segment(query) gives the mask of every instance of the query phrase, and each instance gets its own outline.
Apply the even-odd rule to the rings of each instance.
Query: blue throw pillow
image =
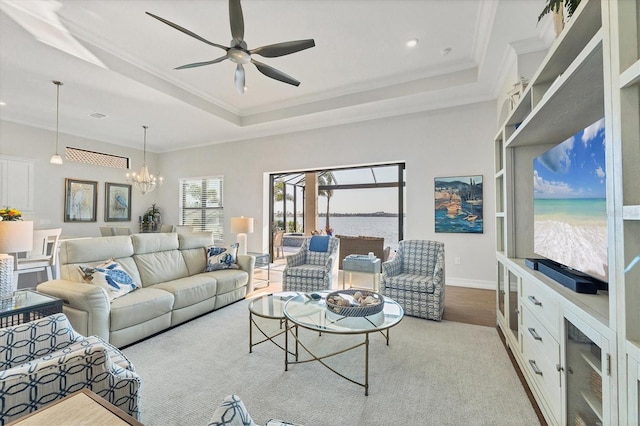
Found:
[[[327,252],[329,243],[331,236],[312,236],[310,241],[309,248],[310,251],[321,252]]]
[[[224,247],[210,246],[206,248],[207,256],[207,264],[204,272],[209,272],[224,269],[239,269],[237,262],[237,255],[239,244],[235,243],[230,246]]]

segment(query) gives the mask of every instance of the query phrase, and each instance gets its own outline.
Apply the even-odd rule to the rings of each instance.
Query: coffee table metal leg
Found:
[[[365,396],[368,396],[368,382],[369,360],[369,333],[366,333],[365,336],[365,382],[364,386],[365,392]]]
[[[249,321],[249,353],[253,353],[252,352],[253,343],[252,345],[253,338],[252,340],[253,320],[252,313],[250,310]]]
[[[289,354],[288,335],[289,334],[288,321],[289,320],[285,319],[285,352],[284,350],[285,356],[285,371],[288,371],[288,358]],[[296,357],[297,355],[297,350],[296,352]]]

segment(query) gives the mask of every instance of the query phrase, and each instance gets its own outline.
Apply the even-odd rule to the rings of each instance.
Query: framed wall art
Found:
[[[94,181],[79,180],[67,178],[65,181],[65,199],[64,222],[95,222],[96,220],[98,182]]]
[[[483,179],[481,174],[471,176],[439,177],[434,178],[434,201],[435,233],[483,233]]]
[[[105,182],[105,211],[104,222],[131,221],[131,201],[132,189],[131,185]]]

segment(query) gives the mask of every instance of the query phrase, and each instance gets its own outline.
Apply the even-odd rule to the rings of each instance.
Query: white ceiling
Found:
[[[250,64],[245,66],[248,91],[240,96],[233,85],[235,65],[229,61],[181,71],[172,69],[183,64],[211,60],[224,55],[224,51],[190,37],[144,14],[146,10],[184,27],[212,42],[228,46],[231,39],[226,0],[62,0],[58,1],[0,0],[0,102],[0,119],[55,130],[56,89],[51,80],[63,81],[60,91],[60,132],[132,147],[142,146],[142,125],[148,125],[148,150],[158,152],[251,138],[493,99],[503,87],[509,56],[515,49],[536,51],[548,44],[548,25],[535,25],[543,4],[541,0],[242,0],[248,49],[285,41],[313,38],[317,46],[285,57],[257,59],[301,81],[299,88],[266,77]],[[42,19],[43,9],[60,6],[56,13],[63,28],[103,64],[104,68],[37,40],[14,19],[25,15],[50,37],[64,33]],[[412,50],[404,44],[412,37],[420,40]],[[89,117],[95,111],[109,116],[103,119]],[[452,49],[448,55],[441,54],[444,48]]]

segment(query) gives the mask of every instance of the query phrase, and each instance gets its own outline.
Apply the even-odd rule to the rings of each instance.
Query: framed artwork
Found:
[[[64,222],[95,222],[96,220],[98,182],[92,181],[79,180],[67,178],[65,181],[65,199]]]
[[[481,174],[472,176],[438,177],[434,178],[434,201],[435,233],[483,233],[483,178]]]
[[[105,211],[104,222],[131,221],[131,201],[132,189],[131,185],[105,182]]]

